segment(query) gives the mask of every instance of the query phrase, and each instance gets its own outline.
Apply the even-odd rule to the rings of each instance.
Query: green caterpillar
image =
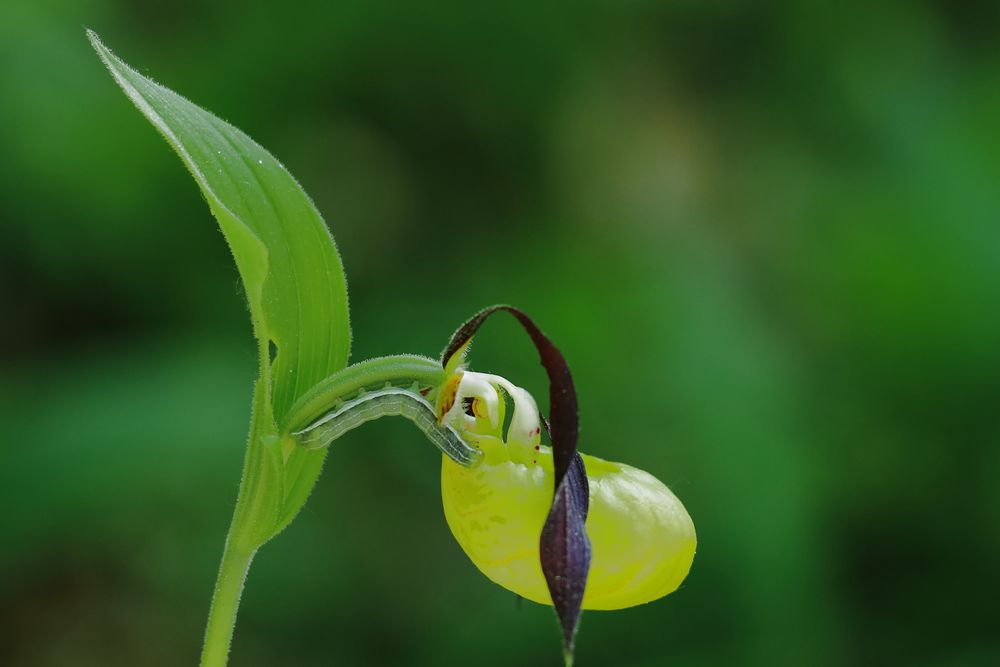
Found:
[[[372,391],[364,391],[356,398],[342,402],[333,410],[318,419],[304,429],[294,432],[299,444],[309,449],[318,449],[326,446],[346,433],[370,421],[386,416],[402,416],[414,423],[434,445],[440,449],[449,459],[466,468],[478,465],[482,458],[482,451],[469,446],[451,426],[439,424],[436,409],[423,396],[408,389],[392,386],[386,386]]]

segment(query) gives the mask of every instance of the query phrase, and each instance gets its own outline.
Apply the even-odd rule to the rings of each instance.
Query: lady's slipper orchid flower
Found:
[[[574,385],[563,356],[523,312],[505,305],[483,310],[458,330],[443,356],[447,377],[436,399],[439,422],[455,429],[463,438],[483,451],[482,463],[472,468],[459,465],[445,455],[442,465],[442,498],[447,523],[465,553],[487,578],[529,600],[555,606],[563,626],[566,661],[571,661],[573,638],[581,609],[619,609],[652,601],[675,591],[690,570],[697,545],[694,524],[678,498],[654,476],[630,466],[576,453],[577,407]],[[469,371],[462,364],[473,334],[487,317],[500,310],[509,311],[525,327],[539,351],[550,380],[551,448],[541,444],[542,421],[532,395],[502,377]],[[505,394],[513,402],[513,412],[505,434]]]
[[[551,448],[540,444],[541,421],[533,397],[502,377],[458,370],[451,381],[459,383],[456,399],[441,421],[452,426],[469,442],[484,450],[483,463],[474,469],[459,465],[446,456],[442,456],[442,497],[446,519],[458,543],[473,562],[490,580],[536,603],[553,604],[540,567],[538,537],[552,498],[553,457]],[[694,556],[696,540],[693,523],[678,498],[656,478],[639,469],[582,454],[590,489],[590,505],[586,525],[593,553],[582,609],[619,609],[653,601],[675,590],[687,574]],[[504,438],[504,403],[501,390],[513,400],[513,416]]]

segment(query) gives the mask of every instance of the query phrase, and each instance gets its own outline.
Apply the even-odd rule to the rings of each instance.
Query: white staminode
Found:
[[[480,399],[492,428],[498,430],[502,428],[500,421],[500,410],[498,389],[502,388],[513,400],[513,413],[507,435],[507,444],[533,445],[537,443],[540,436],[540,418],[536,402],[528,391],[511,383],[507,379],[497,375],[467,371],[462,374],[454,403],[442,420],[447,423],[459,422],[467,429],[474,428],[477,419],[465,413],[465,399]]]

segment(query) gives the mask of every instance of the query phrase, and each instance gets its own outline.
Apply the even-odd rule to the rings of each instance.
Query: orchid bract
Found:
[[[318,479],[327,447],[347,432],[381,416],[408,418],[442,454],[441,487],[445,519],[462,550],[488,579],[533,602],[553,605],[562,628],[564,654],[569,663],[581,609],[619,609],[655,600],[677,589],[691,567],[696,545],[694,525],[680,501],[656,478],[636,468],[577,453],[578,415],[576,392],[566,359],[529,316],[512,306],[494,306],[479,312],[454,332],[440,360],[413,355],[387,356],[347,365],[350,336],[344,273],[332,237],[312,203],[284,167],[245,134],[130,68],[89,33],[92,43],[122,89],[178,153],[200,187],[231,248],[246,291],[260,362],[243,476],[210,611],[201,664],[207,667],[226,665],[242,587],[254,553],[295,518]],[[543,419],[534,396],[502,376],[470,370],[467,358],[470,342],[486,319],[501,311],[516,318],[534,343],[549,380],[548,420]]]

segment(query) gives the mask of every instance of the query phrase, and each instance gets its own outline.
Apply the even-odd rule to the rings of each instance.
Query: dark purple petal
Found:
[[[562,626],[567,663],[571,661],[574,638],[579,620],[591,558],[591,547],[585,528],[589,497],[589,486],[582,459],[576,454],[566,475],[555,491],[552,506],[544,524],[540,540],[540,560],[554,606]]]
[[[577,451],[578,427],[578,403],[570,371],[562,354],[525,313],[511,306],[497,305],[482,310],[461,326],[455,333],[442,355],[442,364],[446,365],[453,355],[474,335],[485,320],[495,312],[506,311],[513,315],[529,334],[539,353],[541,363],[548,375],[550,388],[550,413],[548,426],[552,443],[555,475],[553,501],[540,536],[540,560],[557,615],[563,628],[564,650],[567,662],[571,661],[573,642],[580,615],[591,557],[591,549],[585,526],[589,503],[589,486],[583,462]]]

